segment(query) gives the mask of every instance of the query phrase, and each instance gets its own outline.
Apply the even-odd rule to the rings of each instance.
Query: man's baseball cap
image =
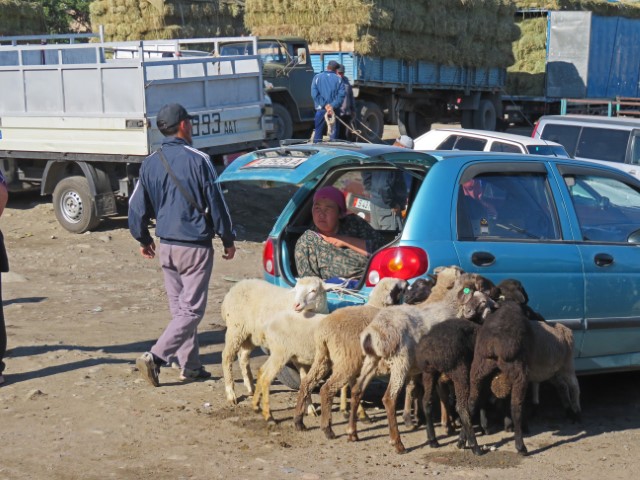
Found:
[[[337,61],[333,60],[332,60],[328,62],[327,67],[328,69],[335,70],[339,67],[339,63]]]
[[[157,115],[156,123],[158,128],[161,130],[171,128],[179,124],[181,121],[189,119],[190,120],[194,118],[194,116],[190,115],[182,105],[175,103],[164,105],[160,110]]]
[[[406,135],[402,135],[396,139],[395,142],[398,145],[408,149],[413,149],[414,147],[414,142],[412,138]]]

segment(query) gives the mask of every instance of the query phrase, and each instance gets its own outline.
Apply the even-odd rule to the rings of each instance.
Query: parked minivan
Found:
[[[593,161],[610,165],[618,168],[640,179],[640,143],[637,139],[640,135],[640,119],[624,117],[610,117],[579,115],[551,115],[541,117],[537,123],[532,134],[533,138],[542,139],[557,142],[563,145],[569,154],[576,159]]]

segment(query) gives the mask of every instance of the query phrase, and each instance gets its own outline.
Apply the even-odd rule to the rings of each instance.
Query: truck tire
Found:
[[[278,140],[291,139],[293,134],[293,121],[291,115],[284,105],[277,103],[272,104],[275,129],[275,135]]]
[[[473,117],[474,128],[484,130],[495,131],[496,125],[496,120],[497,120],[495,107],[492,101],[487,99],[481,99],[479,103],[478,109],[474,112]]]
[[[89,189],[88,182],[84,176],[70,176],[62,179],[56,186],[53,193],[53,204],[55,215],[59,223],[68,231],[74,233],[83,233],[94,228],[100,223],[100,219],[96,212],[95,201]]]
[[[288,364],[281,370],[277,376],[278,380],[284,385],[292,389],[297,390],[299,389],[301,380],[299,372],[295,368]]]
[[[358,106],[359,114],[358,118],[362,125],[358,125],[361,135],[371,142],[374,143],[379,143],[381,142],[384,130],[384,114],[376,103],[369,101],[363,101]]]

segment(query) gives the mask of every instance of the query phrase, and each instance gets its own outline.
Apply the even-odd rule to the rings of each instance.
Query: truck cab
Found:
[[[314,76],[314,71],[310,61],[308,46],[306,40],[296,37],[259,37],[257,44],[257,54],[261,59],[263,67],[262,71],[265,84],[265,90],[273,102],[273,109],[275,128],[274,136],[279,140],[291,138],[299,131],[303,137],[307,137],[309,132],[303,130],[312,128],[314,116],[314,106],[311,94],[311,83]],[[235,41],[220,46],[220,55],[253,55],[253,44],[249,41]]]

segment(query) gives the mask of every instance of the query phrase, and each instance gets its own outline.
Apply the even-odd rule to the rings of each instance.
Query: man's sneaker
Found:
[[[203,366],[198,369],[190,369],[186,368],[182,369],[181,374],[180,372],[179,380],[184,382],[186,381],[205,380],[211,378],[211,373],[205,370]]]
[[[159,386],[159,367],[155,364],[153,355],[149,352],[146,352],[140,357],[136,360],[136,365],[142,377],[148,381],[152,386],[157,387]]]

